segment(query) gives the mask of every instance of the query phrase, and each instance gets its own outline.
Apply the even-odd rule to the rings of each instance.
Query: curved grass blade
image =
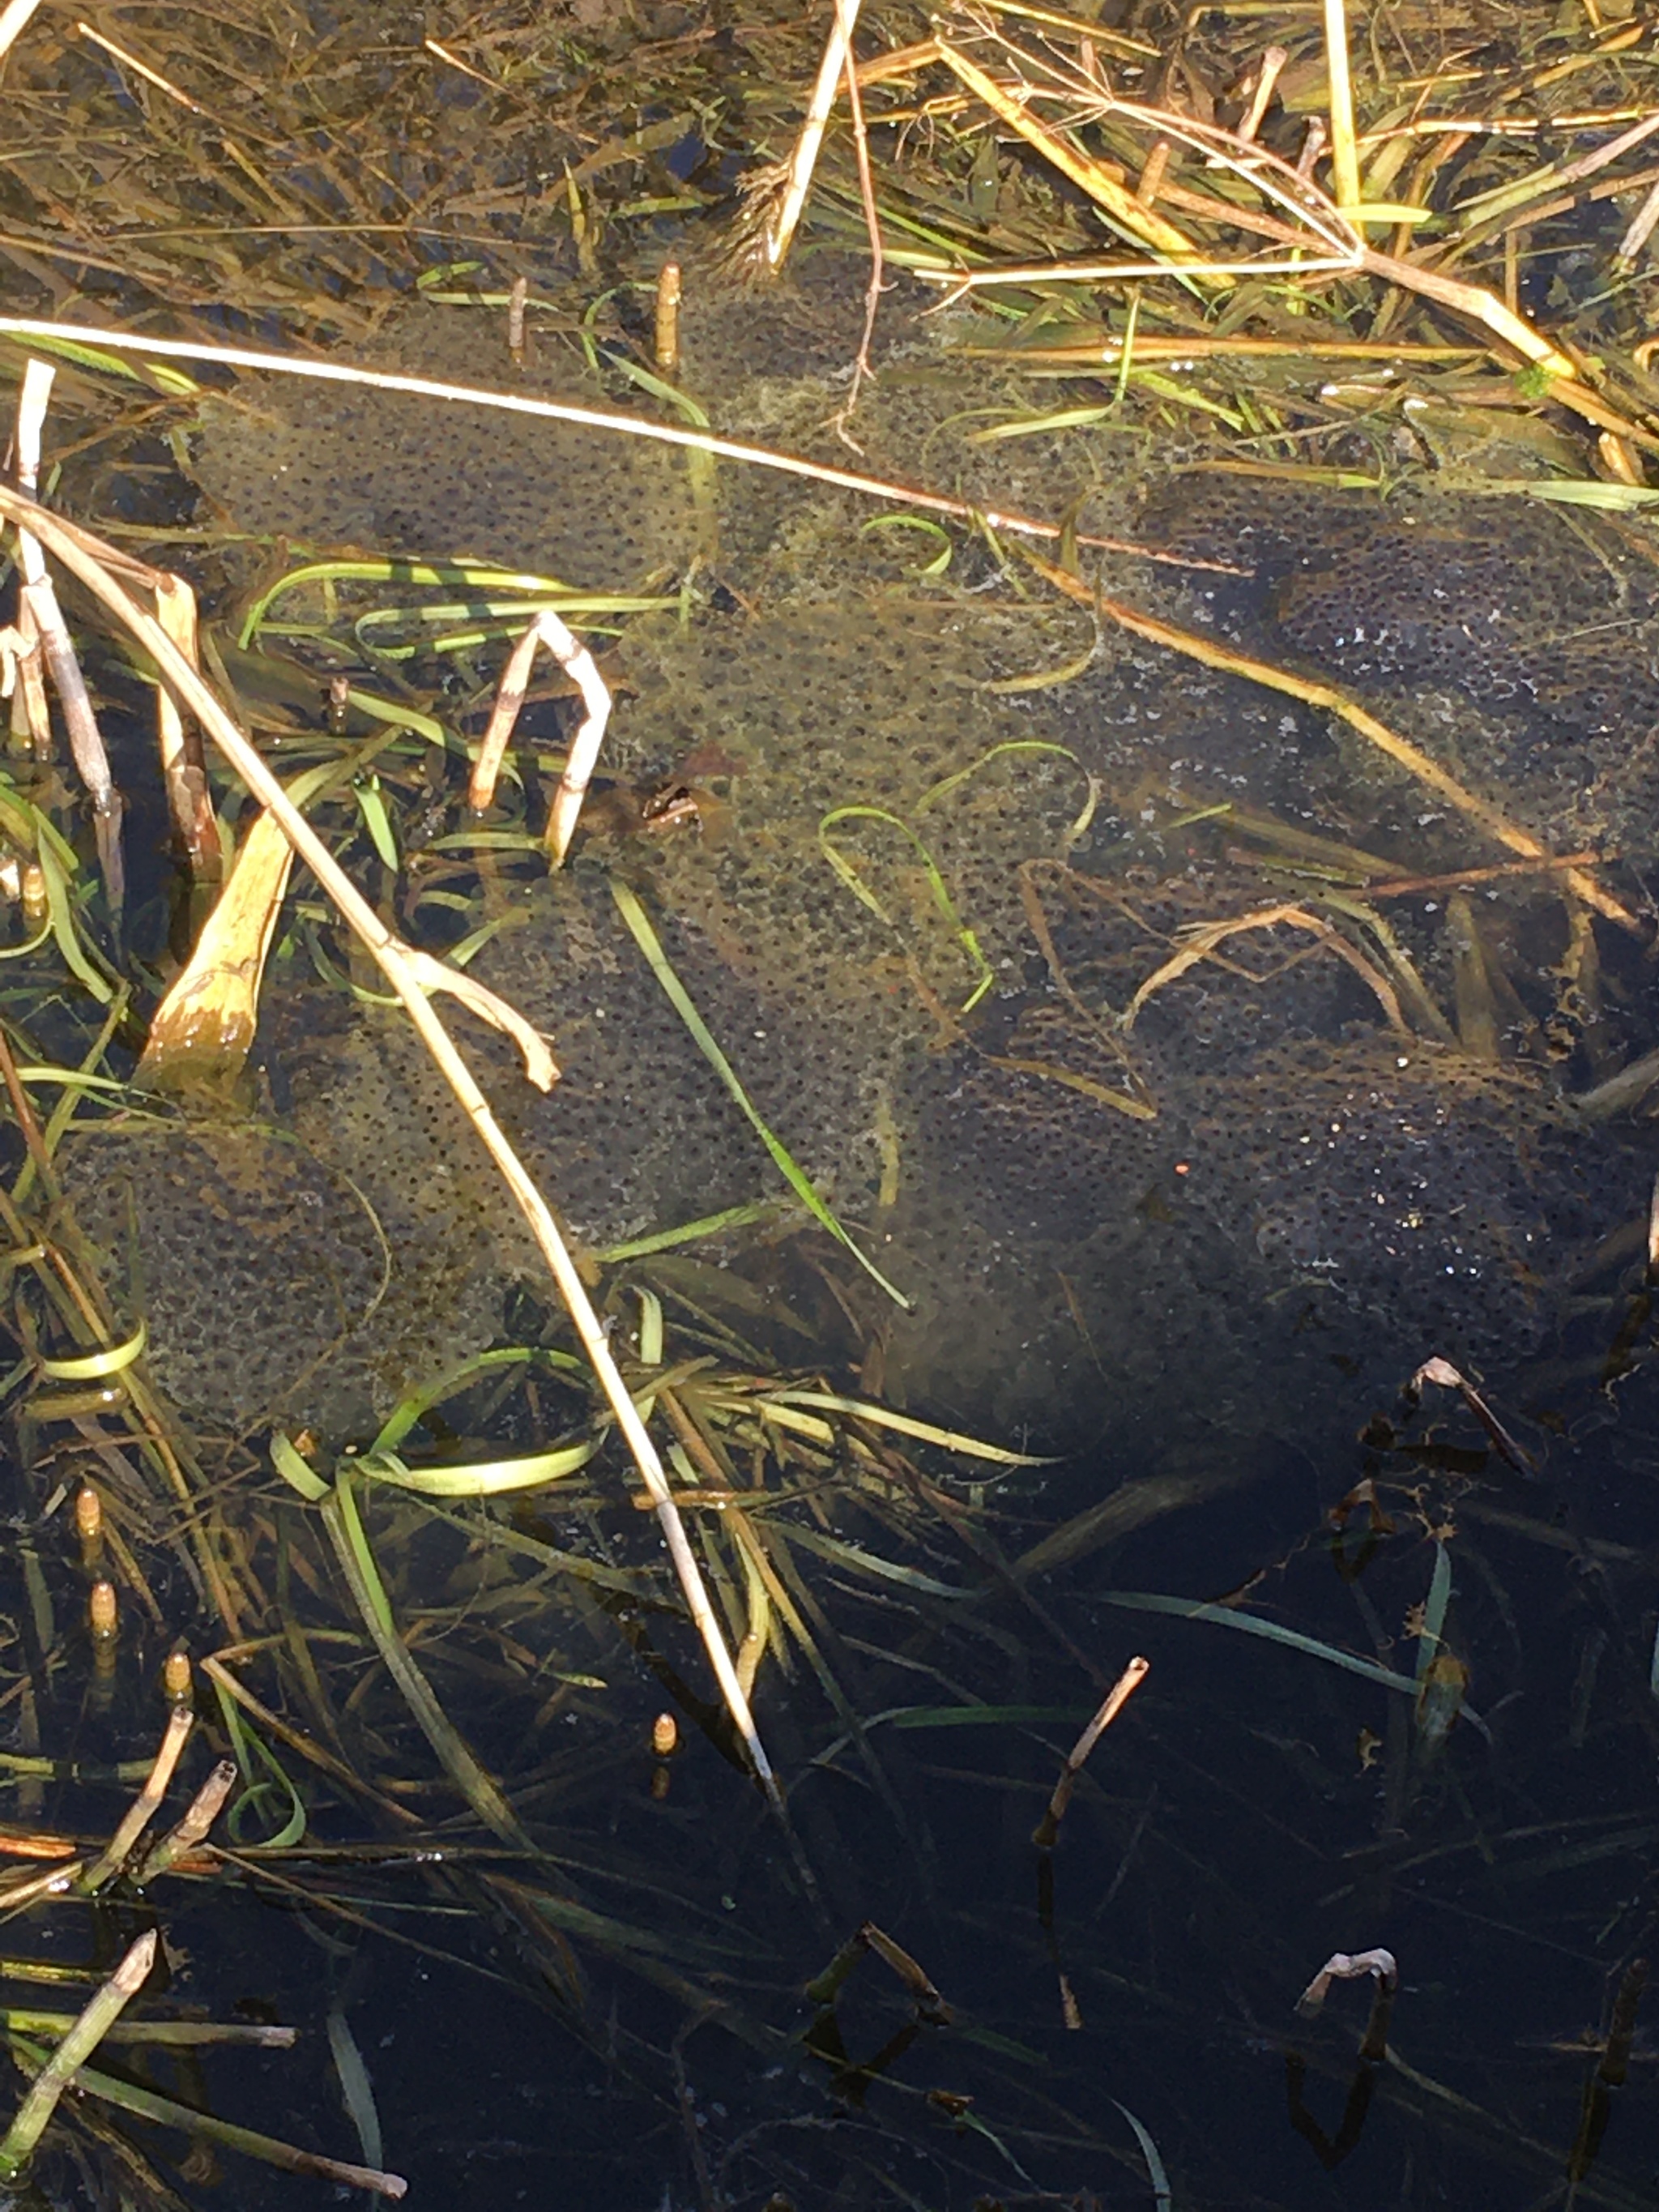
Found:
[[[1435,1561],[1423,1615],[1415,1674],[1418,1685],[1422,1686],[1433,1662],[1442,1650],[1445,1620],[1452,1587],[1452,1570],[1449,1553],[1444,1541],[1437,1540]]]
[[[1165,1613],[1180,1618],[1212,1621],[1307,1654],[1389,1688],[1415,1697],[1418,1685],[1413,1679],[1274,1621],[1206,1601],[1188,1600],[1159,1594],[1108,1590],[1100,1594],[1107,1602],[1123,1608]]]
[[[975,1596],[975,1590],[941,1582],[852,1544],[796,1524],[791,1529],[791,1542],[866,1577],[893,1583],[927,1595],[954,1601]]]
[[[421,1495],[447,1498],[485,1498],[535,1488],[562,1480],[588,1464],[599,1449],[601,1438],[590,1437],[577,1443],[520,1457],[427,1468],[411,1468],[394,1452],[380,1450],[364,1455],[356,1464],[362,1474]]]
[[[1136,2115],[1115,2098],[1112,2102],[1134,2132],[1146,2165],[1159,2212],[1168,2212],[1172,2202],[1171,2186],[1167,2173],[1151,2134]]]
[[[775,1164],[814,1218],[848,1250],[884,1291],[907,1312],[911,1303],[886,1279],[844,1230],[786,1147],[758,1113],[672,967],[653,927],[632,888],[614,876],[610,880],[613,900],[664,991],[714,1070],[756,1131]]]
[[[305,562],[280,576],[253,602],[238,634],[237,643],[245,650],[251,648],[267,623],[270,609],[283,594],[308,584],[344,580],[434,586],[454,585],[486,591],[512,591],[542,596],[562,597],[568,588],[557,579],[465,562],[423,562],[386,556],[334,559]]]
[[[68,876],[52,842],[43,836],[37,840],[37,856],[45,884],[51,929],[67,967],[100,1004],[108,1005],[114,997],[114,988],[94,966],[75,927],[73,903]]]
[[[777,1219],[781,1208],[779,1201],[762,1199],[731,1207],[717,1214],[598,1250],[593,1255],[601,1264],[609,1265],[635,1258],[644,1257],[732,1229]]]
[[[319,1503],[330,1494],[331,1485],[315,1472],[289,1437],[279,1431],[272,1433],[269,1453],[276,1471],[308,1503]]]
[[[147,1325],[142,1320],[135,1334],[123,1343],[88,1355],[63,1358],[41,1358],[39,1365],[41,1375],[50,1380],[62,1382],[88,1382],[105,1379],[129,1367],[142,1355],[147,1345]]]
[[[507,1365],[542,1360],[558,1369],[582,1375],[587,1372],[583,1362],[572,1354],[538,1346],[518,1346],[492,1349],[464,1361],[433,1384],[401,1400],[383,1425],[369,1449],[372,1455],[394,1451],[429,1409],[455,1394],[480,1375]]]
[[[821,818],[817,833],[824,858],[848,889],[871,911],[890,927],[896,927],[877,897],[866,885],[851,862],[836,848],[827,834],[833,824],[843,820],[867,818],[896,829],[909,842],[922,865],[936,907],[965,951],[976,976],[974,988],[960,1010],[964,1014],[972,1011],[992,987],[995,978],[973,930],[963,922],[941,873],[925,844],[908,824],[890,811],[868,805],[850,805],[832,809]]]

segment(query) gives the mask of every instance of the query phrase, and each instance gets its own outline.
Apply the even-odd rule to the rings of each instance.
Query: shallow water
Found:
[[[306,964],[321,922],[290,936],[269,996],[252,1113],[137,1122],[114,1116],[66,1153],[70,1189],[246,1544],[249,1636],[298,1623],[270,1664],[289,1724],[334,1742],[371,1795],[313,1808],[310,1845],[340,1847],[289,1870],[345,1911],[249,1881],[166,1900],[179,2000],[271,2008],[308,2030],[297,2059],[213,2060],[216,2108],[349,2154],[324,2017],[349,2021],[412,2203],[617,2209],[1139,2204],[1158,2171],[1180,2207],[1652,2202],[1659,2157],[1650,2026],[1583,2157],[1589,2058],[1574,2046],[1653,1941],[1656,1548],[1645,1124],[1589,1119],[1576,1097],[1653,1042],[1646,943],[1584,913],[1545,874],[1472,881],[1505,854],[1338,720],[1045,597],[1010,556],[970,529],[943,542],[867,526],[871,504],[722,463],[711,483],[659,449],[249,380],[201,406],[182,440],[200,517],[250,535],[225,572],[246,586],[279,536],[313,550],[468,554],[599,590],[670,593],[691,574],[685,610],[630,618],[609,659],[606,786],[571,867],[550,883],[538,862],[439,843],[466,825],[453,764],[397,884],[376,885],[416,939],[439,948],[488,919],[474,972],[552,1034],[564,1073],[544,1102],[502,1048],[467,1036],[523,1155],[589,1253],[755,1199],[779,1201],[761,1228],[611,1270],[620,1341],[659,1297],[674,1359],[752,1346],[837,1388],[1056,1456],[982,1484],[981,1470],[919,1455],[933,1488],[764,1465],[782,1633],[761,1664],[757,1717],[786,1783],[796,1848],[731,1759],[688,1635],[618,1465],[483,1514],[425,1515],[377,1492],[368,1509],[400,1627],[538,1855],[499,1845],[462,1810],[265,1455],[266,1430],[363,1444],[391,1404],[460,1357],[551,1338],[551,1302],[521,1233],[399,1025]],[[1112,427],[975,444],[975,427],[1027,395],[902,284],[885,304],[858,465],[1249,573],[1112,558],[1105,589],[1211,638],[1346,683],[1443,767],[1557,851],[1611,837],[1632,898],[1650,850],[1647,549],[1511,496],[1294,495],[1189,469],[1188,449],[1127,460]],[[719,428],[840,459],[827,422],[857,339],[862,270],[822,241],[759,307],[695,252],[683,381]],[[516,380],[497,311],[408,301],[355,350],[365,360],[608,404],[644,406],[571,332],[603,280],[648,270],[668,230],[622,269],[582,270],[543,241],[550,308]],[[842,1249],[788,1212],[781,1180],[619,919],[614,882],[641,900],[756,1107],[904,1296],[902,1311]],[[186,1570],[155,1548],[157,1620],[128,1626],[119,1687],[89,1692],[83,1657],[45,1716],[84,1759],[138,1755],[154,1736],[148,1673],[174,1631],[204,1618]],[[531,1449],[577,1417],[550,1365],[507,1396],[481,1384],[416,1437],[438,1455]],[[1401,1982],[1385,2064],[1358,2057],[1370,1985],[1340,1985],[1316,2023],[1296,1998],[1327,1957],[1385,1945]],[[1152,1662],[1139,1693],[1094,1753],[1050,1859],[1031,1838],[1067,1748],[1129,1655]],[[803,1993],[862,1923],[919,1964],[943,2003],[917,2003],[889,1961],[860,1958],[833,2006]],[[438,702],[476,738],[489,655],[454,664]],[[1431,1355],[1455,1361],[1487,1393],[1503,1437],[1445,1388],[1407,1380]],[[320,2202],[323,2185],[237,2166],[234,2200]],[[47,1522],[46,1574],[67,1620],[82,1601],[58,1522]],[[741,1626],[743,1545],[708,1515],[710,1550]],[[106,1823],[110,1799],[56,1789],[40,1817]],[[661,831],[641,803],[688,787],[694,819]],[[543,702],[527,751],[557,752],[566,710]],[[1231,1599],[1230,1614],[1194,1620],[1133,1601]],[[514,787],[490,826],[521,828],[537,799]],[[65,2203],[102,2201],[66,2162],[52,2170]],[[414,1824],[426,1869],[376,1856]],[[21,1470],[20,1523],[33,1531],[42,1470]],[[658,1760],[659,1710],[678,1713],[682,1748]]]

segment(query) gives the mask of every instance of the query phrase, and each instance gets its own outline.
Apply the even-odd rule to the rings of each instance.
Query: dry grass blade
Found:
[[[1397,734],[1336,685],[1304,678],[1108,598],[1075,574],[1025,550],[1023,557],[1061,593],[1133,633],[1212,667],[1223,670],[1335,714],[1500,844],[1533,861],[1556,866],[1542,844],[1488,801],[1468,791],[1419,747]],[[1567,884],[1583,902],[1634,935],[1646,935],[1636,915],[1583,871],[1575,867],[1563,870]]]
[[[617,1369],[607,1335],[545,1199],[505,1135],[471,1071],[430,1003],[421,969],[340,868],[326,845],[294,807],[278,779],[167,634],[118,582],[110,562],[89,550],[84,536],[15,491],[0,485],[0,515],[35,533],[144,647],[186,709],[195,714],[253,797],[267,807],[383,971],[499,1171],[534,1237],[657,1510],[680,1585],[724,1696],[769,1801],[782,1816],[781,1796],[721,1634],[658,1455]]]
[[[1079,1773],[1099,1741],[1150,1671],[1150,1662],[1143,1656],[1133,1656],[1068,1755],[1045,1813],[1032,1837],[1037,1848],[1050,1850],[1057,1838],[1058,1831]]]
[[[1141,1009],[1157,992],[1214,954],[1219,945],[1240,933],[1285,925],[1309,932],[1353,968],[1376,995],[1390,1025],[1403,1035],[1410,1035],[1393,986],[1330,924],[1295,904],[1282,904],[1241,915],[1197,925],[1184,933],[1176,952],[1138,988],[1121,1020],[1125,1031],[1132,1028]]]

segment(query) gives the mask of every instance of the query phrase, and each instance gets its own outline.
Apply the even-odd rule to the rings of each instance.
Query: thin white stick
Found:
[[[545,608],[536,617],[537,632],[579,689],[587,713],[571,744],[548,823],[544,842],[554,867],[562,866],[600,750],[612,703],[611,696],[588,648],[576,639],[556,612]]]
[[[10,0],[0,13],[0,58],[3,58],[30,21],[40,4],[40,0]]]
[[[265,807],[379,964],[501,1173],[532,1232],[653,1503],[682,1590],[725,1698],[769,1801],[783,1817],[782,1798],[725,1643],[656,1449],[617,1369],[607,1338],[547,1203],[505,1135],[465,1060],[427,996],[416,957],[387,928],[335,860],[325,842],[292,804],[279,780],[156,620],[131,598],[105,564],[98,541],[85,531],[70,531],[52,514],[0,483],[0,514],[38,533],[42,542],[143,643],[162,675],[219,747],[252,797]]]
[[[767,232],[765,243],[768,264],[775,270],[781,266],[800,219],[836,92],[849,53],[860,0],[836,0],[836,9],[804,123],[787,166],[786,187],[777,218]]]
[[[155,337],[129,330],[0,315],[0,334],[102,346],[151,357],[204,361],[474,405],[623,434],[763,467],[1008,532],[1057,543],[1064,533],[1062,525],[828,465],[800,457],[653,420],[477,387],[374,371],[331,361],[304,359],[251,349]],[[1112,538],[1078,533],[1076,544],[1188,568],[1216,568]],[[131,562],[109,549],[119,573],[131,570]]]

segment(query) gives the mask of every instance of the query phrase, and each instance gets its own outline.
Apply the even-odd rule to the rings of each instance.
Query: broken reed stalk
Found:
[[[1145,1656],[1133,1657],[1069,1753],[1043,1815],[1033,1834],[1033,1844],[1045,1851],[1053,1849],[1078,1776],[1098,1741],[1150,1671],[1150,1662]]]
[[[267,371],[488,408],[631,436],[772,470],[999,531],[1057,543],[1067,532],[1066,526],[832,466],[782,452],[639,416],[432,380],[374,372],[334,361],[307,360],[259,349],[154,337],[123,329],[0,315],[0,335],[83,345],[95,343],[146,357],[216,362],[227,367]],[[1185,569],[1217,569],[1236,574],[1231,564],[1191,560],[1115,538],[1077,533],[1078,545],[1127,554]],[[117,573],[131,572],[131,564],[108,548]]]
[[[125,899],[125,872],[120,830],[123,804],[114,786],[104,742],[77,659],[38,543],[27,532],[19,532],[22,592],[58,696],[76,767],[92,800],[96,845],[112,915],[118,929]],[[43,429],[56,369],[33,358],[26,363],[16,415],[17,471],[20,483],[31,496],[36,489]]]
[[[174,1707],[148,1778],[106,1848],[93,1863],[81,1880],[80,1888],[93,1891],[125,1864],[143,1832],[160,1808],[194,1723],[194,1715],[188,1705]]]
[[[775,272],[781,269],[800,219],[838,88],[848,64],[860,0],[836,0],[835,14],[804,122],[787,164],[777,216],[767,230],[764,243],[767,264]]]
[[[1469,792],[1421,749],[1393,731],[1334,684],[1301,677],[1108,598],[1078,575],[1024,549],[1022,556],[1060,592],[1134,634],[1204,664],[1238,676],[1337,715],[1497,842],[1531,861],[1554,865],[1545,847],[1528,832],[1513,823],[1489,802]],[[1636,936],[1646,935],[1638,918],[1580,867],[1562,869],[1566,884],[1582,901]]]
[[[502,761],[526,693],[538,644],[544,645],[578,687],[586,714],[570,745],[544,835],[544,847],[554,868],[563,864],[600,750],[613,702],[588,647],[580,643],[556,612],[544,608],[537,616],[517,642],[502,672],[489,723],[481,744],[469,787],[469,805],[480,812],[491,805]]]
[[[0,484],[0,515],[39,538],[143,646],[185,708],[195,714],[252,796],[266,808],[380,968],[492,1159],[534,1236],[635,1464],[653,1498],[680,1587],[732,1716],[769,1800],[781,1819],[786,1817],[781,1792],[734,1669],[656,1449],[618,1371],[606,1334],[546,1201],[502,1131],[460,1052],[428,999],[428,990],[465,981],[407,946],[390,932],[335,860],[325,842],[295,807],[272,770],[156,620],[129,595],[102,557],[99,542],[9,488]]]
[[[138,1937],[106,1982],[100,1987],[34,2079],[0,2146],[0,2182],[14,2182],[26,2166],[61,2097],[78,2069],[94,2050],[110,2026],[147,1980],[154,1963],[158,1938],[153,1929]]]

